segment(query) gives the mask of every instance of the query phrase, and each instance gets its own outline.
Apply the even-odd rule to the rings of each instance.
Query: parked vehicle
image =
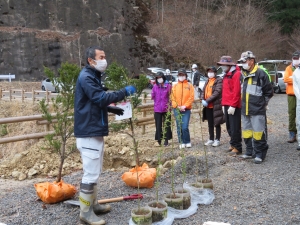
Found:
[[[275,92],[275,93],[279,93],[284,92],[285,94],[286,88],[286,82],[285,84],[283,80],[284,74],[285,71],[279,71],[277,72],[278,80],[278,87]]]
[[[165,75],[165,69],[157,67],[151,67],[147,68],[148,71],[155,74],[160,71],[161,73],[162,71]]]
[[[267,60],[258,62],[259,67],[260,66],[262,65],[265,69],[266,68],[269,73],[271,78],[271,82],[275,93],[279,93],[285,89],[285,85],[283,82],[283,77],[285,68],[291,63],[291,60]],[[280,80],[279,77],[279,76],[281,76]],[[279,83],[280,81],[280,85]]]
[[[53,84],[49,78],[44,78],[46,79],[42,80],[41,85],[41,89],[44,91],[48,90],[47,91],[55,92],[59,92],[60,91],[59,89],[61,88],[56,88],[54,84]]]
[[[149,83],[147,87],[151,89],[152,89],[155,84],[155,77],[151,75],[147,75],[145,76],[149,79]]]

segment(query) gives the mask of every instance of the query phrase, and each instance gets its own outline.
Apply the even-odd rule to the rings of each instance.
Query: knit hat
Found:
[[[215,73],[217,73],[217,70],[215,66],[211,66],[207,68],[206,71],[209,72],[207,71],[211,70]]]
[[[178,71],[178,75],[181,74],[185,74],[187,77],[187,73],[185,69],[184,68],[180,68]]]

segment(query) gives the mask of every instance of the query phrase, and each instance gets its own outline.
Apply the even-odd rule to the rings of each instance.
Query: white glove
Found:
[[[222,108],[223,114],[225,114],[225,107],[223,105]]]
[[[235,108],[230,106],[228,110],[228,114],[234,115],[235,109]]]

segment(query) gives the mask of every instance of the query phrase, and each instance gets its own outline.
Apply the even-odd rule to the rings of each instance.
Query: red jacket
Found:
[[[223,105],[221,106],[231,106],[235,108],[241,108],[241,75],[240,68],[236,65],[236,70],[226,73],[223,78],[222,100],[221,104]]]

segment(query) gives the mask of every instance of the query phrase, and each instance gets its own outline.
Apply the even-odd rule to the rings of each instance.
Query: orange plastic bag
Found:
[[[154,168],[149,168],[149,167],[145,162],[142,166],[142,167],[137,166],[137,167],[130,169],[130,171],[129,172],[125,172],[122,176],[122,180],[129,186],[134,187],[138,187],[137,178],[137,172],[138,170],[139,182],[139,186],[142,188],[152,188],[154,184],[154,182],[156,178],[156,169]]]
[[[75,186],[65,183],[62,180],[59,182],[54,181],[53,183],[47,182],[34,184],[38,197],[45,203],[52,204],[50,203],[55,203],[66,200],[71,198],[75,195],[76,191],[76,190]]]

